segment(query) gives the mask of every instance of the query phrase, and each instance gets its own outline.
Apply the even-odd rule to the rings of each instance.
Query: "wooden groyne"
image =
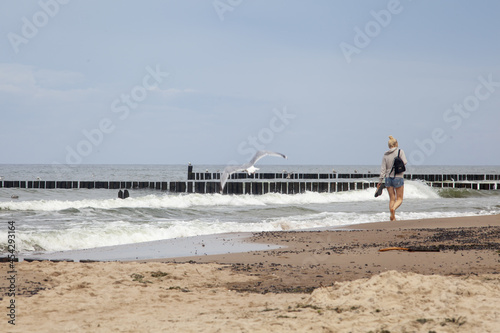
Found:
[[[246,173],[238,173],[230,175],[229,179],[236,180],[276,180],[278,179],[287,181],[300,180],[331,180],[354,179],[369,179],[378,178],[378,175],[369,173],[339,174],[304,173],[258,173],[250,175]],[[474,182],[487,181],[496,182],[494,181],[500,182],[500,174],[405,174],[403,178],[411,180],[421,180],[427,182],[445,182],[449,181],[461,182],[465,181]],[[188,173],[188,180],[220,180],[220,173],[206,173]]]
[[[166,191],[177,193],[220,193],[220,181],[214,180],[153,182],[133,181],[19,181],[0,181],[0,188],[43,189],[112,189],[116,190],[131,189],[146,189]],[[318,192],[339,192],[372,188],[376,187],[379,179],[366,179],[346,181],[341,179],[336,181],[292,180],[283,179],[283,180],[238,179],[227,182],[223,193],[228,194],[254,194],[277,193],[292,194],[303,193],[307,191]],[[500,190],[500,181],[493,182],[489,181],[436,181],[432,182],[423,180],[427,185],[437,188],[458,188],[478,190]],[[422,180],[418,178],[410,178],[414,180]]]
[[[0,188],[17,188],[40,189],[147,189],[147,188],[168,191],[168,182],[158,182],[136,181],[9,181],[5,180],[0,182]]]
[[[378,175],[369,173],[282,173],[258,173],[250,175],[246,173],[236,173],[231,175],[222,193],[229,194],[256,194],[275,193],[292,194],[303,193],[307,191],[313,192],[328,193],[367,189],[376,187],[378,180]],[[112,189],[116,190],[133,189],[150,189],[180,193],[220,193],[220,173],[200,172],[193,172],[193,165],[188,166],[187,180],[181,181],[92,181],[16,181],[0,180],[0,188],[55,189]],[[478,190],[500,190],[500,174],[405,174],[405,179],[422,181],[432,187],[443,188],[460,188]]]

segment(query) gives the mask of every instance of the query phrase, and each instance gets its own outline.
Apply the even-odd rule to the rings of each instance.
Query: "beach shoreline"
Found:
[[[149,260],[179,263],[188,262],[230,264],[237,270],[242,266],[247,273],[262,275],[271,272],[282,275],[280,284],[273,280],[264,280],[245,287],[249,290],[260,292],[280,292],[290,290],[311,290],[320,286],[327,286],[335,282],[366,278],[390,270],[428,274],[456,275],[496,273],[500,272],[499,266],[500,234],[500,215],[487,215],[450,218],[369,223],[342,227],[331,230],[297,231],[278,231],[254,233],[249,240],[253,242],[283,246],[283,248],[264,251],[183,257],[164,260]],[[440,252],[413,252],[397,250],[380,252],[379,249],[395,247],[440,249]]]
[[[411,331],[420,332],[469,332],[473,330],[493,333],[500,323],[500,264],[500,215],[489,215],[439,219],[371,223],[328,230],[263,232],[251,234],[250,242],[283,246],[268,250],[212,255],[204,255],[136,261],[90,262],[59,262],[39,261],[14,263],[17,293],[13,299],[8,294],[9,263],[0,263],[2,297],[0,305],[5,313],[12,299],[16,302],[16,326],[8,324],[6,314],[0,324],[0,330],[8,332],[104,332],[167,331],[192,332],[281,332],[313,330],[327,332]],[[391,250],[383,252],[378,251],[389,246],[423,251]]]
[[[286,243],[280,242],[278,237],[270,238],[266,241],[255,236],[263,234],[259,232],[228,232],[195,236],[172,238],[161,240],[99,247],[85,249],[35,253],[30,254],[24,253],[18,255],[20,261],[26,260],[31,261],[47,260],[54,261],[145,261],[153,260],[160,261],[167,259],[208,256],[270,250],[290,245],[288,240]],[[271,231],[276,234],[290,232],[324,232],[354,230],[412,228],[431,228],[468,227],[472,225],[478,227],[491,225],[495,215],[475,215],[469,216],[392,221],[371,222],[331,227],[326,227],[307,229]]]

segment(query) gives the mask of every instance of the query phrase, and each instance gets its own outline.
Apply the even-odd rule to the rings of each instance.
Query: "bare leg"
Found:
[[[396,191],[396,200],[393,207],[395,212],[399,207],[400,207],[403,202],[404,192],[404,185],[400,187],[395,189]]]
[[[387,187],[387,190],[389,194],[390,198],[389,204],[390,214],[390,220],[393,221],[395,220],[395,211],[394,206],[396,202],[396,192],[394,187]]]

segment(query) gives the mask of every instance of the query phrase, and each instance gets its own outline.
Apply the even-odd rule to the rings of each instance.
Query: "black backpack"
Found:
[[[400,150],[398,150],[398,155],[395,157],[392,168],[391,169],[391,174],[394,169],[394,176],[407,170],[403,161],[400,157]]]

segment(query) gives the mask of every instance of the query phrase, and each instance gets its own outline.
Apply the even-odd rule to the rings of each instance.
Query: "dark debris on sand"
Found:
[[[426,231],[430,233],[428,237],[419,238],[409,241],[396,243],[390,246],[404,246],[408,245],[415,246],[434,246],[442,250],[450,250],[454,251],[467,250],[500,250],[500,227],[481,227],[477,228],[467,228],[447,229],[443,228],[433,229],[419,229],[422,231]],[[418,242],[418,244],[413,243]]]
[[[481,251],[494,251],[500,254],[500,227],[492,227],[420,229],[402,230],[391,237],[386,230],[358,230],[342,231],[342,238],[343,244],[334,243],[332,238],[328,238],[328,232],[319,232],[324,241],[312,241],[307,235],[311,231],[269,232],[254,233],[253,241],[272,243],[276,241],[280,244],[288,247],[276,250],[255,252],[256,259],[260,260],[253,263],[233,263],[230,267],[234,271],[260,277],[259,281],[247,283],[235,283],[228,286],[232,289],[238,291],[265,293],[311,293],[315,288],[330,286],[336,282],[358,278],[366,278],[384,271],[384,267],[363,259],[365,253],[373,253],[382,248],[391,247],[398,247],[424,249],[424,248],[455,253],[462,251],[479,251],[477,257],[481,258]],[[436,274],[432,269],[412,266],[409,262],[402,270],[418,272],[422,274]],[[475,274],[466,267],[457,273],[457,264],[441,271],[440,274]],[[379,242],[365,243],[359,241],[363,233],[373,233],[378,232],[381,236],[377,238]],[[356,253],[358,259],[340,265],[339,261],[348,253]],[[293,256],[303,258],[298,261],[287,260]],[[498,273],[496,269],[485,273]],[[443,263],[439,268],[447,264]]]
[[[38,281],[25,280],[21,280],[16,282],[15,297],[30,297],[38,294],[40,291],[48,289],[42,282]],[[12,291],[8,285],[2,284],[0,287],[0,301],[3,297],[7,297],[12,294]]]

